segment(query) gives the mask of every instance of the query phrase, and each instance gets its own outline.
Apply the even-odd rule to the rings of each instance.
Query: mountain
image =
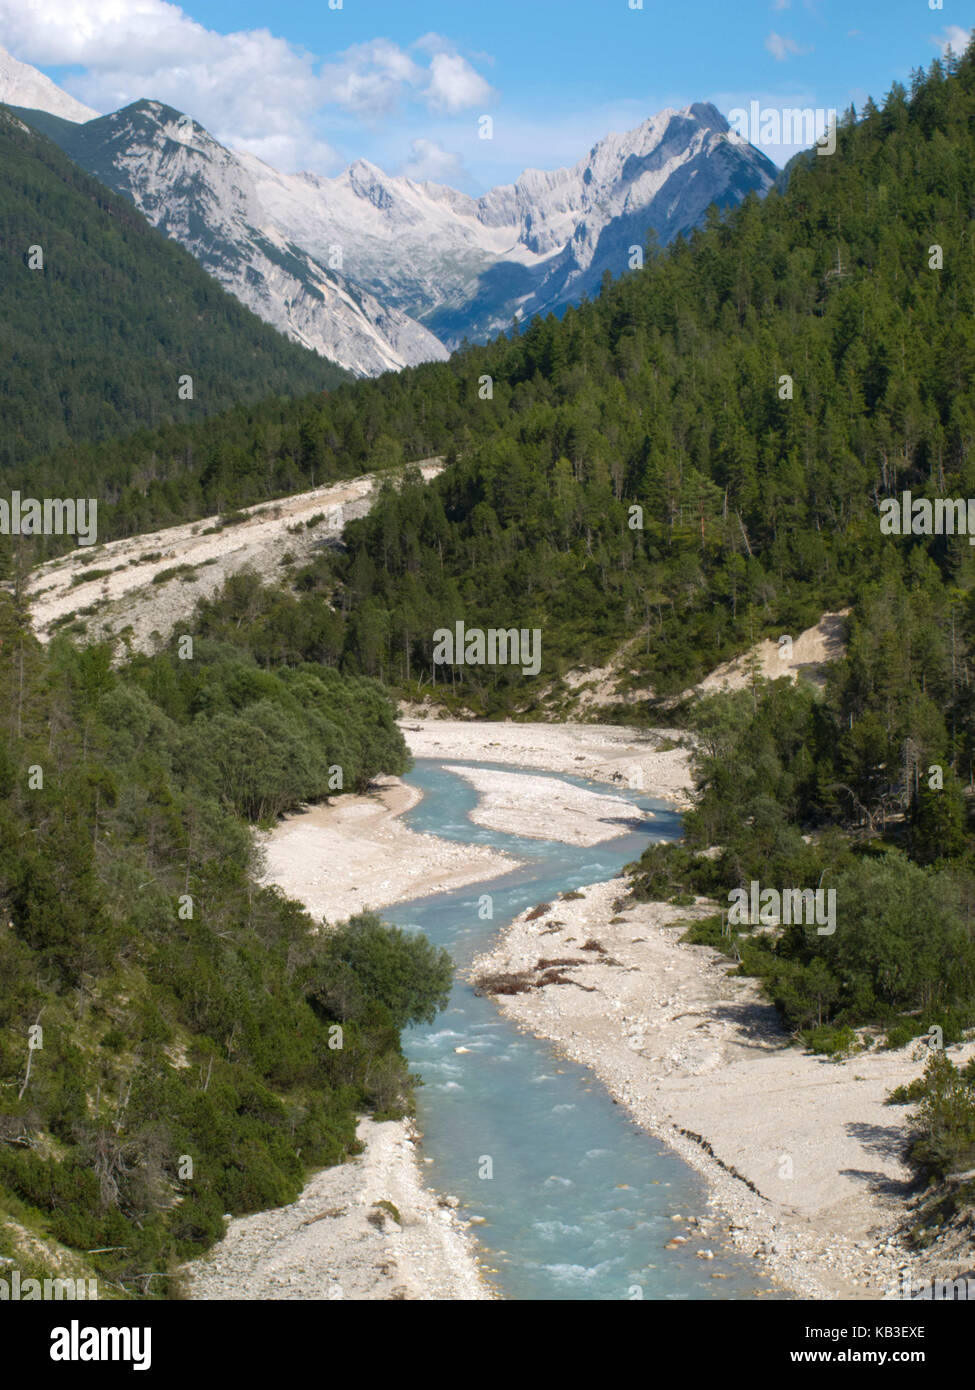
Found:
[[[721,112],[707,102],[663,111],[624,135],[608,135],[572,168],[525,171],[518,180],[475,199],[448,187],[389,175],[361,158],[334,179],[309,173],[282,174],[252,155],[230,151],[190,117],[156,101],[143,101],[82,124],[19,107],[18,115],[44,131],[87,171],[132,200],[154,224],[187,247],[210,273],[269,323],[362,375],[443,358],[466,338],[483,341],[518,318],[565,308],[597,290],[604,274],[627,270],[632,246],[643,247],[651,230],[662,245],[701,223],[709,204],[734,205],[752,190],[764,195],[778,172],[767,158],[731,131]]]
[[[345,379],[345,372],[284,338],[221,289],[184,249],[157,232],[134,207],[82,170],[49,140],[0,106],[0,466],[20,468],[40,453],[65,445],[75,448],[141,426],[197,419],[273,392],[290,395],[335,386]],[[193,399],[179,399],[179,379],[193,378]]]
[[[484,339],[519,318],[558,309],[596,291],[606,270],[616,275],[628,268],[630,246],[644,247],[650,228],[662,244],[698,224],[712,201],[721,206],[737,203],[750,191],[765,193],[775,180],[775,166],[733,132],[714,105],[696,104],[683,111],[665,110],[626,135],[608,135],[572,168],[526,171],[515,184],[498,187],[477,200],[448,187],[391,176],[361,159],[333,180],[311,174],[283,175],[245,156],[263,207],[285,235],[320,256],[329,245],[342,245],[349,274],[376,297],[428,325],[451,350],[465,338]]]
[[[99,113],[78,101],[60,88],[40,71],[15,59],[0,46],[0,100],[5,104],[33,109],[52,114],[71,122],[85,122],[97,117]]]
[[[258,160],[230,152],[196,122],[172,108],[153,101],[141,101],[112,114],[81,125],[36,117],[26,110],[17,113],[42,128],[82,167],[133,202],[151,223],[192,252],[202,266],[243,303],[294,340],[347,367],[357,375],[372,375],[425,360],[446,358],[447,352],[434,335],[396,308],[385,305],[327,264],[332,254],[328,238],[308,248],[270,217],[261,200],[260,185],[272,172]]]

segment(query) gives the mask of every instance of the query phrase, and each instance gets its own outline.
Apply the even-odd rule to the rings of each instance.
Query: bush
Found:
[[[856,1032],[852,1028],[824,1025],[803,1033],[803,1043],[812,1053],[837,1057],[847,1054],[860,1045]]]
[[[918,1095],[916,1086],[910,1089],[909,1098],[917,1102],[918,1108],[908,1119],[912,1137],[907,1152],[908,1161],[919,1177],[929,1182],[940,1181],[952,1175],[971,1170],[975,1165],[975,1069],[970,1062],[964,1070],[959,1070],[942,1050],[933,1053],[926,1066]]]
[[[453,965],[445,948],[433,946],[424,936],[406,933],[399,928],[385,925],[375,914],[366,913],[355,916],[324,939],[316,973],[325,972],[325,982],[313,981],[312,993],[335,1008],[340,1018],[362,1019],[365,1000],[385,1008],[394,1028],[401,1029],[412,1023],[429,1022],[447,1005],[453,975]]]

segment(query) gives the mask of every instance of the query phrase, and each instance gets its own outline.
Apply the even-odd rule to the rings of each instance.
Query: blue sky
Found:
[[[42,6],[0,0],[0,43],[97,109],[106,112],[141,96],[160,98],[188,112],[228,143],[260,155],[279,167],[333,173],[362,156],[390,171],[428,177],[476,192],[514,179],[525,166],[548,168],[576,161],[608,131],[629,129],[664,107],[711,100],[725,114],[756,99],[764,107],[845,108],[871,94],[880,99],[894,78],[907,82],[912,66],[928,64],[948,38],[960,43],[971,28],[975,5],[946,0],[938,10],[927,0],[685,0],[643,0],[643,9],[630,9],[631,0],[346,0],[332,10],[327,0],[189,0],[181,7],[162,0],[49,0]],[[479,118],[492,116],[493,138],[479,138]],[[794,150],[780,146],[765,150],[780,165]]]

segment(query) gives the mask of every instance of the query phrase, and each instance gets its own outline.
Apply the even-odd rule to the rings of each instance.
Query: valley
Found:
[[[884,24],[885,52],[788,7],[756,38],[740,14],[709,13],[712,75],[688,67],[694,24],[620,5],[577,69],[554,58],[578,16],[500,62],[458,32],[382,36],[359,6],[231,35],[149,0],[160,29],[123,5],[97,53],[66,12],[63,44],[37,6],[2,27],[0,57],[0,1212],[0,1261],[23,1278],[96,1280],[106,1300],[144,1304],[347,1301],[707,1303],[722,1352],[731,1337],[771,1361],[775,1329],[843,1317],[829,1307],[925,1297],[971,1270],[975,1195],[975,564],[958,498],[975,495],[975,262],[968,254],[975,193],[975,39]],[[808,99],[838,114],[825,143],[771,160],[722,113],[775,115],[790,79],[819,72]],[[864,84],[904,68],[910,34],[928,63],[869,99]],[[731,86],[733,42],[749,32],[751,91]],[[314,25],[358,36],[327,55]],[[781,114],[799,140],[795,90]],[[665,89],[649,33],[668,56]]]
[[[904,1239],[909,1172],[896,1155],[907,1139],[900,1115],[883,1104],[888,1093],[922,1074],[926,1048],[870,1049],[842,1062],[796,1050],[752,981],[735,978],[722,955],[682,941],[680,925],[714,910],[703,898],[689,908],[630,902],[624,876],[596,882],[567,883],[559,900],[518,913],[510,924],[484,924],[479,935],[501,937],[472,959],[468,925],[453,940],[463,977],[519,1027],[553,1043],[557,1053],[591,1070],[641,1128],[655,1136],[707,1181],[707,1203],[673,1200],[655,1238],[647,1227],[640,1246],[650,1272],[631,1268],[625,1278],[653,1280],[674,1261],[679,1280],[689,1259],[710,1248],[703,1276],[742,1283],[738,1297],[775,1293],[814,1299],[890,1299],[903,1288],[962,1273],[966,1255],[917,1257]],[[594,805],[639,757],[650,795],[658,795],[654,770],[670,758],[669,795],[692,790],[686,763],[653,751],[660,737],[598,726],[482,725],[431,719],[403,723],[412,751],[427,766],[472,780],[478,791],[467,828],[451,814],[444,840],[435,800],[423,827],[425,863],[439,865],[423,886],[415,877],[419,842],[398,821],[420,802],[414,789],[391,787],[369,797],[303,813],[275,830],[267,844],[269,878],[325,920],[381,905],[396,919],[416,921],[415,899],[435,890],[440,918],[471,922],[480,894],[517,873],[521,897],[531,895],[542,862],[471,863],[467,893],[452,876],[453,851],[466,839],[469,860],[488,853],[474,827],[488,826],[508,845],[512,835],[575,844],[573,815],[559,811],[560,797],[583,777]],[[363,1297],[384,1297],[411,1265],[410,1250],[423,1245],[426,1278],[411,1277],[394,1297],[445,1298],[439,1250],[441,1222],[478,1238],[462,1265],[496,1283],[497,1236],[474,1190],[466,1202],[411,1202],[402,1223],[382,1222],[348,1258],[342,1252],[348,1229],[336,1211],[320,1235],[330,1259],[330,1278],[345,1286],[373,1248],[376,1269],[394,1264]],[[370,1179],[373,1148],[388,1156],[391,1140],[368,1130],[362,1203],[380,1201],[428,1163],[435,1181],[458,1166],[436,1141],[454,1130],[438,1118],[445,1078],[491,1062],[482,1040],[496,1035],[462,1025],[448,1013],[450,1047],[472,1057],[460,1067],[447,1061],[449,1047],[410,1046],[431,1091],[422,1093],[419,1137],[406,1124],[395,1134],[397,1162],[380,1183]],[[290,1244],[291,1210],[236,1222],[226,1242],[202,1265],[198,1296],[212,1296],[214,1278],[255,1297],[248,1270],[268,1267]],[[326,1173],[313,1180],[294,1214],[326,1205],[348,1179]],[[330,1297],[305,1257],[287,1297]],[[556,956],[573,989],[546,982],[535,961]],[[576,1240],[579,1267],[600,1265],[596,1233]],[[347,872],[368,884],[351,900],[341,884]],[[448,1084],[451,1107],[464,1106],[468,1086]],[[971,1043],[949,1050],[960,1064],[975,1053]],[[489,1066],[484,1085],[504,1085],[505,1073]],[[442,762],[463,739],[465,764]],[[497,994],[492,981],[535,981]],[[372,847],[379,829],[385,848],[377,861]],[[506,801],[493,796],[494,782],[505,782]],[[482,758],[511,770],[488,772]],[[746,1294],[742,1268],[755,1271]],[[315,872],[325,864],[342,865],[340,872]],[[479,1115],[487,1101],[479,1084]]]

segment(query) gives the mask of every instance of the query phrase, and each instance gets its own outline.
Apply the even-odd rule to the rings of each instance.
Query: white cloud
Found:
[[[276,170],[285,172],[312,171],[320,173],[338,172],[348,163],[327,141],[317,140],[304,133],[296,135],[283,134],[253,137],[214,131],[216,138],[223,144],[237,151],[252,154]]]
[[[114,64],[147,66],[173,64],[191,57],[212,57],[221,38],[189,18],[179,7],[161,0],[58,0],[48,5],[24,4],[14,0],[1,0],[0,9],[6,43],[30,62],[84,66],[94,62],[109,68]]]
[[[460,155],[445,149],[439,142],[420,137],[412,141],[411,158],[401,169],[402,174],[418,183],[427,181],[454,186],[467,181],[469,177]]]
[[[324,99],[368,119],[374,119],[391,114],[396,110],[405,91],[420,84],[425,72],[397,45],[384,38],[353,46],[323,68],[321,75]]]
[[[413,50],[431,55],[429,67],[420,66],[409,54],[389,40],[379,39],[351,47],[321,71],[328,100],[366,119],[377,119],[397,111],[404,97],[421,96],[432,111],[451,114],[488,103],[495,97],[491,87],[444,36],[430,32],[410,45]]]
[[[411,47],[416,50],[433,54],[443,52],[455,52],[455,46],[450,40],[436,32],[430,31],[414,41]]]
[[[790,8],[791,0],[772,0],[772,9],[775,11],[782,11]]]
[[[965,51],[970,41],[973,31],[958,25],[948,25],[942,31],[941,36],[931,36],[930,41],[941,50],[941,57],[945,56],[951,48],[957,56],[961,56]]]
[[[430,68],[430,81],[426,93],[431,109],[454,114],[468,108],[487,105],[494,97],[493,89],[460,54],[448,52],[438,52],[432,56]]]
[[[207,28],[166,0],[0,0],[0,35],[15,57],[32,64],[81,68],[82,72],[61,82],[66,90],[100,111],[110,112],[141,98],[156,99],[187,112],[226,144],[255,154],[282,169],[312,168],[328,173],[342,163],[324,136],[324,121],[339,129],[351,118],[377,126],[412,101],[424,115],[431,110],[452,115],[491,99],[491,88],[446,37],[428,33],[413,46],[419,57],[383,37],[323,58],[310,54],[265,28],[223,34]]]
[[[765,42],[765,47],[777,61],[785,61],[788,57],[812,52],[811,48],[800,45],[796,40],[788,36],[781,35],[771,30]]]
[[[17,0],[0,0],[0,27],[6,44],[21,60],[43,65],[75,65],[85,70],[61,85],[98,110],[109,112],[141,98],[156,99],[186,111],[220,138],[238,147],[274,155],[291,165],[333,163],[335,155],[314,129],[314,115],[322,103],[320,82],[311,57],[264,28],[223,35],[207,29],[165,0],[62,0],[42,6],[24,6]]]

